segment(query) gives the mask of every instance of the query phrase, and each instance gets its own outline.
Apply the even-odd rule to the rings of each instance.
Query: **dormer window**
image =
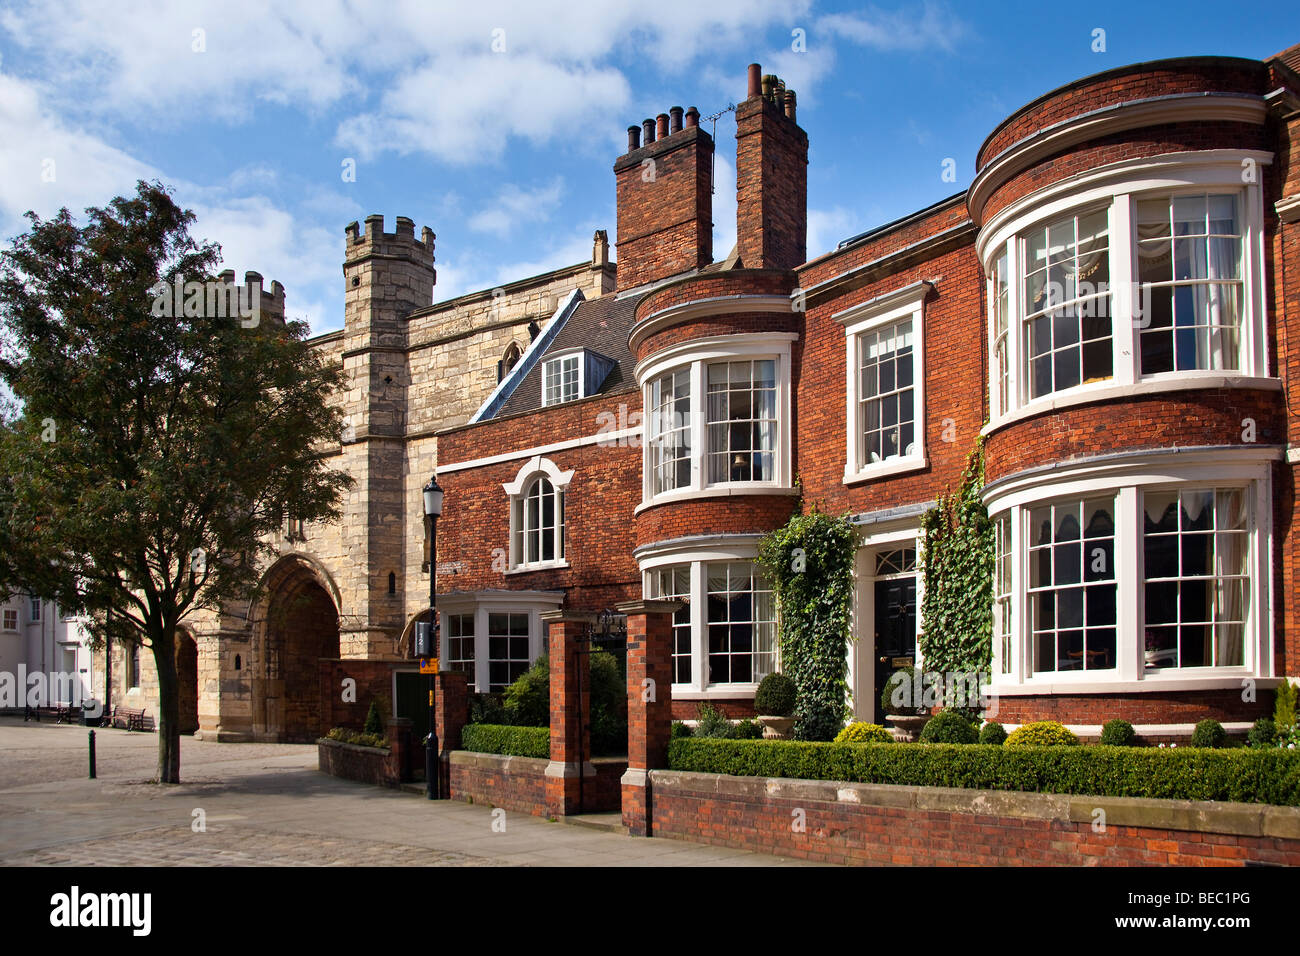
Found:
[[[543,405],[547,406],[575,400],[582,397],[582,353],[578,352],[548,360],[543,364]]]

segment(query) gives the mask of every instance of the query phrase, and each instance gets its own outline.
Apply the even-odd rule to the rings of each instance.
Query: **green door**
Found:
[[[414,671],[399,671],[396,675],[396,716],[412,720],[412,744],[420,746],[429,730],[429,694],[432,678]]]

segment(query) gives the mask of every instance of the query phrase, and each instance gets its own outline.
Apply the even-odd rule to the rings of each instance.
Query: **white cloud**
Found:
[[[155,178],[158,171],[78,127],[65,123],[45,110],[36,86],[0,73],[0,216],[8,233],[24,227],[19,217],[30,209],[47,219],[65,206],[78,217],[87,206],[103,206],[111,196],[133,194],[136,181]]]
[[[524,224],[547,221],[554,209],[558,207],[564,188],[562,179],[557,177],[548,184],[529,189],[510,184],[502,188],[488,206],[468,219],[468,227],[475,231],[490,233],[504,238]]]
[[[810,260],[833,250],[839,242],[862,231],[859,225],[859,218],[855,213],[840,206],[836,206],[830,209],[808,209],[807,258]]]
[[[888,11],[870,6],[857,13],[835,13],[818,18],[818,27],[844,39],[883,52],[905,51],[909,52],[935,50],[951,51],[971,34],[971,29],[947,3],[925,0],[919,9]]]
[[[592,124],[611,124],[629,99],[629,84],[616,69],[585,66],[568,66],[525,55],[507,58],[489,53],[467,57],[447,58],[398,77],[382,98],[378,109],[350,117],[339,124],[336,143],[366,159],[387,150],[403,154],[423,151],[451,164],[472,165],[499,158],[512,136],[524,139],[535,146],[576,138]]]

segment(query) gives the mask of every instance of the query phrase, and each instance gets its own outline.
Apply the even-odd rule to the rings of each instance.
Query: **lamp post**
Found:
[[[424,512],[430,523],[430,593],[429,656],[437,659],[439,655],[438,636],[438,620],[436,606],[436,525],[442,509],[443,491],[436,481],[436,477],[432,477],[423,489]],[[428,734],[426,738],[426,786],[428,800],[436,799],[440,793],[438,767],[438,742],[435,719],[435,676],[429,674],[429,697]]]

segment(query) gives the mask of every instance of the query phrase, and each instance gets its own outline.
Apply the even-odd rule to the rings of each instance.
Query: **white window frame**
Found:
[[[574,470],[562,471],[549,459],[535,456],[521,467],[514,480],[502,486],[508,498],[509,508],[509,538],[507,552],[509,559],[507,574],[531,572],[537,570],[569,567],[565,538],[567,517],[564,499],[574,474]],[[545,478],[552,484],[557,520],[555,553],[562,556],[555,559],[531,562],[524,561],[518,545],[521,513],[526,505],[526,498],[537,478]],[[562,513],[565,521],[558,521]]]
[[[479,692],[486,692],[490,685],[488,620],[490,614],[498,613],[529,614],[529,666],[545,651],[546,626],[541,617],[542,613],[558,607],[565,598],[562,592],[520,591],[513,592],[460,592],[440,597],[439,606],[441,634],[447,634],[448,615],[472,615],[474,620],[475,669],[472,682]]]
[[[40,599],[36,598],[29,598],[29,623],[36,623],[42,621],[42,609]]]
[[[756,692],[759,681],[711,684],[708,679],[708,657],[709,647],[707,609],[707,566],[711,564],[734,563],[750,563],[757,566],[757,549],[760,536],[737,536],[731,539],[710,539],[694,544],[649,550],[639,558],[644,594],[652,598],[656,593],[653,572],[671,567],[689,567],[691,595],[689,604],[692,640],[692,679],[689,684],[672,684],[672,698],[682,700],[703,700],[752,696]],[[780,671],[779,614],[774,627],[774,669]]]
[[[987,302],[996,299],[994,265],[1005,253],[1009,267],[1008,335],[1009,408],[999,408],[994,351],[994,309],[986,309],[986,340],[990,359],[986,387],[989,391],[991,420],[982,430],[982,435],[1020,419],[1062,407],[1155,392],[1224,387],[1281,388],[1269,365],[1267,297],[1265,293],[1262,167],[1272,162],[1272,153],[1254,150],[1210,150],[1125,161],[1108,165],[1035,192],[994,215],[983,227],[976,247],[987,278]],[[1140,326],[1133,318],[1137,262],[1136,201],[1207,193],[1237,193],[1242,247],[1241,280],[1240,368],[1236,370],[1190,370],[1141,375]],[[1022,331],[1023,238],[1046,223],[1102,205],[1108,207],[1112,332],[1112,379],[1078,385],[1029,400]],[[1246,168],[1253,168],[1256,182],[1243,182]]]
[[[923,469],[928,466],[926,439],[924,298],[932,286],[926,282],[917,282],[898,291],[881,296],[834,314],[832,318],[844,326],[846,338],[846,454],[843,482],[847,484]],[[862,462],[864,424],[861,419],[860,381],[861,346],[865,335],[910,319],[912,326],[914,453],[891,457],[878,462]]]
[[[673,371],[689,369],[691,385],[690,398],[690,431],[691,480],[686,486],[653,494],[651,476],[652,423],[647,417],[643,445],[643,484],[642,503],[636,510],[666,501],[750,493],[792,493],[792,400],[790,346],[798,334],[773,332],[719,336],[689,341],[663,350],[638,365],[635,375],[643,394],[643,407],[650,408],[650,386],[654,379]],[[708,482],[707,366],[711,363],[765,359],[775,361],[777,397],[777,429],[773,479],[764,481],[728,481]]]
[[[17,632],[19,628],[19,609],[15,608],[3,608],[3,630],[9,632]]]
[[[567,403],[584,397],[585,366],[586,362],[584,349],[577,349],[556,353],[547,357],[542,363],[542,403],[543,407]],[[576,363],[576,394],[568,398],[563,396],[563,374],[564,364],[572,359]],[[550,382],[556,375],[560,376],[561,387],[560,396],[552,400],[548,400]]]
[[[878,579],[875,564],[879,554],[906,548],[914,549],[916,553],[916,669],[923,670],[923,655],[920,643],[923,626],[922,612],[925,592],[924,559],[924,536],[915,518],[869,526],[862,530],[854,566],[855,596],[850,615],[850,634],[855,637],[847,650],[848,668],[846,679],[852,695],[849,703],[858,719],[871,720],[879,717],[878,706],[881,689],[875,686],[875,584]]]
[[[1272,488],[1270,463],[1276,456],[1264,450],[1228,456],[1219,450],[1189,450],[1176,456],[1156,454],[1130,457],[1111,463],[1085,463],[1065,469],[1059,480],[1049,484],[1035,483],[1032,476],[1002,484],[987,501],[992,521],[1009,514],[1012,540],[1011,570],[1012,658],[1004,674],[1001,642],[993,641],[993,687],[997,693],[1088,693],[1187,690],[1241,686],[1242,678],[1273,678],[1273,577]],[[1203,487],[1245,487],[1250,495],[1252,520],[1248,550],[1249,607],[1243,637],[1243,664],[1231,666],[1145,669],[1143,538],[1141,520],[1142,492]],[[1110,493],[1116,495],[1114,560],[1116,581],[1117,667],[1106,671],[1032,671],[1032,648],[1026,626],[1029,619],[1028,519],[1031,508],[1052,502],[1086,498]]]

